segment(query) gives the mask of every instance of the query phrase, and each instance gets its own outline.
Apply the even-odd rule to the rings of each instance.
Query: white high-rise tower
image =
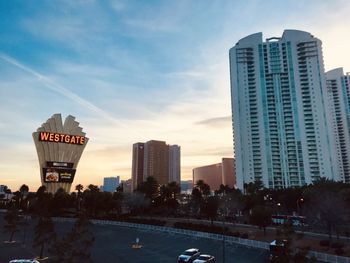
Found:
[[[245,183],[261,180],[266,187],[273,188],[300,186],[322,177],[336,180],[340,180],[340,172],[335,159],[335,148],[330,146],[335,142],[329,125],[330,119],[327,103],[326,85],[321,44],[320,40],[314,37],[309,33],[296,30],[285,30],[282,37],[269,38],[263,43],[262,33],[252,34],[240,40],[230,51],[231,92],[236,168],[237,186],[242,190]]]
[[[345,76],[342,68],[336,68],[326,73],[327,85],[327,91],[329,107],[332,117],[330,123],[334,134],[335,140],[334,146],[336,153],[337,166],[340,170],[340,176],[339,180],[349,183],[350,181],[350,110],[350,75],[348,72]]]

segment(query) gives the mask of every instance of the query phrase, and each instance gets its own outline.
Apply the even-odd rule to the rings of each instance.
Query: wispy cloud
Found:
[[[211,127],[218,128],[227,127],[231,125],[232,121],[232,117],[230,116],[226,116],[224,117],[219,117],[207,119],[198,122],[195,124],[203,125]]]
[[[37,78],[37,80],[44,84],[44,86],[53,91],[58,93],[67,98],[89,110],[93,112],[101,117],[106,119],[116,124],[119,122],[115,119],[108,113],[76,94],[72,92],[68,89],[59,85],[49,78],[22,64],[16,60],[4,54],[0,54],[0,58],[22,70],[28,73]]]

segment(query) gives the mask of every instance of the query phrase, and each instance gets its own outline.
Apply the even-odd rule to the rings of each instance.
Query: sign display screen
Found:
[[[80,145],[84,145],[85,143],[85,136],[72,135],[56,133],[48,132],[40,132],[39,135],[39,141],[51,142],[64,143]]]
[[[57,162],[47,162],[46,165],[48,166],[43,168],[43,176],[44,182],[49,183],[57,183],[59,182],[72,183],[75,175],[76,169],[73,169],[73,163]]]

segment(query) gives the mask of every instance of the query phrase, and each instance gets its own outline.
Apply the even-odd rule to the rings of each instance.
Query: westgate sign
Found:
[[[76,144],[80,145],[84,145],[85,143],[85,136],[72,135],[56,133],[48,132],[40,132],[39,135],[39,141],[55,142],[60,143]]]
[[[76,173],[78,164],[85,147],[89,140],[82,128],[76,120],[74,116],[69,115],[63,121],[61,114],[55,114],[33,132],[32,135],[35,145],[37,151],[40,170],[41,183],[45,186],[47,191],[54,194],[60,187],[69,193]]]

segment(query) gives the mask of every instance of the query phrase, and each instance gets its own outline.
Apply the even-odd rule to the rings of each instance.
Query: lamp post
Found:
[[[222,240],[223,244],[223,261],[221,262],[225,263],[225,216],[223,216],[223,242]]]
[[[222,222],[223,226],[221,227],[223,227],[222,232],[222,239],[223,237],[222,241],[223,251],[222,250],[223,254],[223,258],[222,262],[225,263],[225,240],[226,242],[225,237],[225,217],[227,214],[226,193],[224,190],[223,195],[223,203],[224,205],[222,213]]]
[[[300,214],[300,206],[299,202],[303,202],[305,200],[302,198],[298,199],[297,200],[297,212],[299,216]]]
[[[277,204],[277,214],[280,214],[281,203],[279,201]]]

